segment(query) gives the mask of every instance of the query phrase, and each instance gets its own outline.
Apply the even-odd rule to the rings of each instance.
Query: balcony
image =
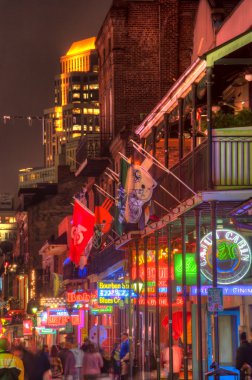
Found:
[[[76,153],[76,160],[80,165],[75,174],[77,176],[81,173],[85,176],[97,176],[100,174],[100,170],[104,170],[109,163],[109,158],[110,154],[109,151],[109,147],[112,138],[110,134],[92,133],[86,134],[88,135],[83,136]]]
[[[44,183],[57,183],[58,181],[58,171],[56,167],[52,167],[48,168],[42,168],[34,169],[30,168],[26,169],[21,169],[19,172],[19,188],[30,188],[37,187],[39,183],[40,184]]]
[[[252,127],[244,127],[242,128],[227,128],[213,129],[212,134],[212,171],[211,175],[212,183],[212,190],[242,190],[252,188]],[[208,189],[209,176],[208,171],[208,141],[206,140],[188,154],[178,163],[170,168],[171,171],[197,193]],[[192,193],[176,179],[171,175],[163,175],[160,180],[160,183],[182,202],[192,196]],[[158,188],[155,194],[155,199],[162,204],[165,204],[167,208],[176,206],[176,201],[170,197]]]

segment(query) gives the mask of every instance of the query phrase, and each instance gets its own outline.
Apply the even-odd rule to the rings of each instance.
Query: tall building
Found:
[[[70,166],[70,170],[74,171],[76,167],[76,151],[81,138],[87,134],[100,133],[99,121],[98,66],[98,60],[97,53],[95,49],[95,37],[82,40],[73,43],[65,55],[60,58],[60,66],[61,70],[60,74],[55,77],[54,88],[54,107],[44,110],[44,124],[45,166],[50,167],[61,164],[65,164]]]

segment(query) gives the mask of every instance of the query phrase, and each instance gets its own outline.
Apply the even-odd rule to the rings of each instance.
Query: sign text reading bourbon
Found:
[[[237,232],[227,229],[216,230],[217,262],[217,280],[218,284],[226,285],[238,282],[246,275],[249,270],[251,263],[251,251],[248,242]],[[212,233],[210,232],[202,238],[200,245],[200,260],[201,272],[208,280],[212,281],[213,278],[212,273],[213,268],[212,263]]]

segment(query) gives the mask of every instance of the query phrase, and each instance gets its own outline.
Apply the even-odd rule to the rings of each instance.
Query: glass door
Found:
[[[240,314],[239,310],[226,310],[219,313],[219,339],[220,367],[239,373],[239,371],[235,369],[236,352],[239,344],[239,334]],[[210,372],[210,365],[212,364],[213,350],[213,328],[212,319],[211,315],[208,315],[208,369]],[[225,380],[234,380],[234,376],[225,376]]]

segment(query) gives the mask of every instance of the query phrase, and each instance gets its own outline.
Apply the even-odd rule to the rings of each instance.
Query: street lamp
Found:
[[[144,286],[144,284],[141,278],[139,277],[138,277],[134,280],[133,280],[132,284],[132,288],[137,295],[138,296],[140,295],[143,290]]]

